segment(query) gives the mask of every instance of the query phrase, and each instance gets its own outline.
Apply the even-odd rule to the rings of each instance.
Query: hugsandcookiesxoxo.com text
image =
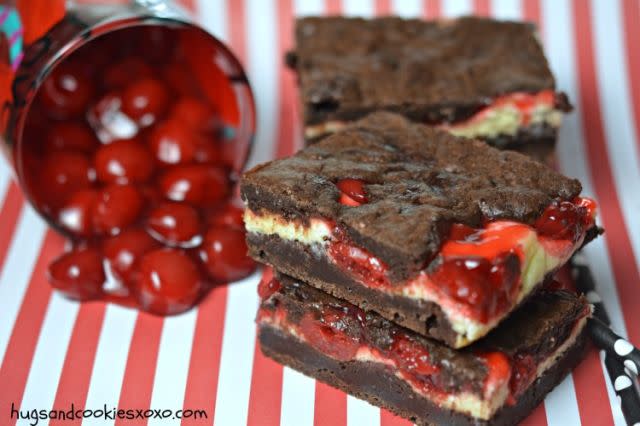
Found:
[[[207,419],[208,417],[206,410],[200,409],[182,409],[178,410],[166,409],[126,409],[113,407],[109,408],[105,403],[102,408],[96,409],[89,409],[79,408],[72,404],[67,410],[61,409],[22,409],[18,407],[12,401],[10,417],[17,420],[21,419],[30,421],[30,426],[37,426],[40,420],[75,420],[91,418],[96,419],[113,420],[117,419],[122,420],[155,419],[181,419],[185,418],[198,419]]]

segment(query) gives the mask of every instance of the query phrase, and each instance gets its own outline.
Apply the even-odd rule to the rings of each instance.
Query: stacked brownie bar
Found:
[[[250,256],[275,269],[275,278],[260,285],[262,304],[257,318],[262,350],[274,359],[421,424],[511,424],[527,415],[579,360],[585,344],[584,324],[591,311],[584,299],[565,291],[542,289],[572,254],[599,232],[595,224],[595,204],[580,195],[580,184],[519,153],[498,150],[480,141],[454,136],[447,132],[411,122],[400,115],[378,111],[287,158],[258,166],[244,175],[241,186]]]
[[[330,17],[298,19],[295,32],[296,46],[287,56],[287,63],[298,75],[303,114],[305,136],[308,141],[314,141],[378,109],[400,113],[414,121],[439,126],[457,135],[482,139],[499,148],[517,150],[546,162],[553,151],[557,131],[564,113],[571,109],[565,94],[556,91],[554,80],[532,24],[500,21],[471,17],[452,20],[427,21],[389,17],[368,20],[357,18]]]

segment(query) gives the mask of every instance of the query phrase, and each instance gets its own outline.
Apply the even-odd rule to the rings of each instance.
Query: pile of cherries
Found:
[[[255,270],[255,263],[247,257],[241,206],[233,199],[235,181],[233,140],[224,137],[223,126],[214,105],[203,96],[196,84],[171,28],[150,27],[123,31],[99,39],[78,50],[53,69],[39,90],[27,120],[22,162],[27,191],[35,205],[72,239],[71,249],[53,262],[48,269],[52,285],[75,300],[104,299],[138,307],[157,314],[175,314],[191,308],[214,284],[238,280]]]

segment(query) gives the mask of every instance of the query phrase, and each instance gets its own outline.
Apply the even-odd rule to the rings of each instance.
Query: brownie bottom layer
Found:
[[[503,407],[488,421],[473,418],[464,414],[441,408],[413,391],[409,385],[394,375],[388,367],[376,363],[357,361],[340,362],[319,352],[296,338],[270,326],[262,325],[259,331],[259,341],[264,354],[281,363],[378,406],[389,410],[420,425],[513,425],[525,418],[544,398],[579,362],[584,356],[587,344],[586,326],[577,337],[574,345],[558,357],[555,363],[538,378],[531,385],[519,398],[516,404]]]

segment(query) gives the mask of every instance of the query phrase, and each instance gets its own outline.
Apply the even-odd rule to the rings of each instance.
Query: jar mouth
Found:
[[[232,169],[236,175],[240,174],[246,165],[253,146],[256,120],[254,98],[250,85],[238,60],[226,46],[203,29],[188,21],[171,17],[139,16],[109,19],[91,27],[80,25],[70,14],[44,37],[26,49],[24,59],[16,73],[14,84],[15,108],[9,113],[5,141],[15,172],[27,199],[52,226],[65,234],[69,234],[61,229],[48,211],[39,208],[27,167],[27,145],[26,128],[33,122],[38,120],[34,116],[34,103],[44,84],[54,70],[83,48],[98,41],[117,36],[125,32],[154,27],[176,31],[176,36],[184,42],[192,42],[197,39],[200,44],[192,48],[191,57],[184,60],[198,66],[198,70],[193,76],[195,80],[206,80],[208,75],[214,72],[226,78],[225,104],[218,103],[222,113],[224,137],[234,141],[235,146]],[[209,54],[207,62],[196,56],[199,50]],[[210,87],[206,94],[213,96],[214,90]],[[58,35],[62,40],[54,40]]]

